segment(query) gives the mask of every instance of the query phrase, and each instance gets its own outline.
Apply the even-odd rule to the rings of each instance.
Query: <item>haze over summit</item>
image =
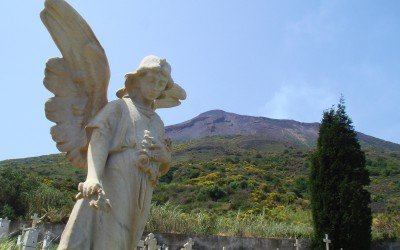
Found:
[[[254,1],[250,4],[239,1],[198,2],[166,1],[122,1],[107,2],[70,0],[71,4],[87,19],[104,48],[109,59],[112,77],[109,88],[109,100],[115,99],[115,91],[123,85],[124,74],[135,69],[143,56],[156,53],[171,62],[173,79],[187,90],[188,98],[176,111],[160,110],[160,114],[166,125],[172,125],[186,121],[208,110],[219,109],[238,114],[293,120],[310,123],[320,121],[323,111],[337,103],[341,93],[345,97],[347,110],[357,131],[392,142],[400,143],[400,106],[398,101],[400,69],[400,16],[400,2],[351,1],[319,2],[315,1],[282,3],[278,2]],[[51,95],[42,85],[44,65],[48,58],[60,55],[39,19],[39,13],[43,7],[43,1],[27,1],[22,6],[16,1],[2,1],[0,5],[2,12],[0,23],[4,38],[0,40],[2,97],[0,103],[3,116],[0,128],[2,141],[0,153],[0,160],[48,154],[58,152],[49,134],[50,127],[55,125],[47,121],[44,115],[44,103]]]

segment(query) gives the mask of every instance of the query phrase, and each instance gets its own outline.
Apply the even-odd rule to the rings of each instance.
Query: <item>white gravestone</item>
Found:
[[[157,250],[157,240],[154,235],[155,234],[151,233],[146,237],[144,242],[147,247],[146,246],[146,250]]]
[[[194,242],[192,238],[189,238],[188,242],[185,243],[183,249],[184,250],[192,250],[192,246],[194,245]]]
[[[31,215],[32,223],[32,228],[36,228],[38,223],[42,222],[41,221],[41,219],[39,218],[37,213],[35,213],[32,217]]]
[[[296,248],[296,250],[299,250],[301,246],[301,244],[300,244],[298,239],[295,239],[295,241],[294,245]]]
[[[143,240],[139,240],[137,247],[138,250],[144,250],[145,248],[145,244]]]
[[[1,218],[0,219],[0,238],[4,238],[8,237],[9,233],[9,231],[10,219],[9,221],[7,217],[5,219]]]
[[[328,234],[325,234],[325,239],[324,237],[323,242],[325,242],[326,246],[326,250],[329,250],[329,245],[331,242],[331,240],[329,240]]]
[[[43,250],[49,250],[51,246],[51,233],[50,231],[46,231],[43,242],[42,249]]]
[[[22,250],[32,250],[36,249],[38,236],[39,232],[36,228],[27,228],[29,229],[25,229],[24,236],[22,242]]]
[[[25,224],[24,224],[20,227],[21,231],[21,235],[18,235],[17,241],[17,245],[16,243],[18,249],[21,250],[22,248],[22,240],[24,236],[25,228]]]
[[[27,229],[22,230],[24,231],[22,238],[22,250],[31,250],[36,249],[38,238],[39,231],[37,229],[37,224],[41,221],[37,214],[35,213],[32,217],[31,215],[32,223],[32,227]]]
[[[22,241],[22,235],[18,235],[17,240],[17,241],[16,245],[19,250],[21,249]]]

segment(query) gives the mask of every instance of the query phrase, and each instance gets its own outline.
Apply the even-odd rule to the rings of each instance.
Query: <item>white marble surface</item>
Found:
[[[178,106],[186,96],[185,91],[172,80],[171,68],[167,61],[156,56],[148,56],[143,59],[136,70],[126,74],[124,87],[117,91],[118,100],[107,102],[107,90],[110,74],[107,59],[104,51],[88,24],[69,4],[62,0],[45,0],[45,8],[41,14],[42,20],[64,57],[50,59],[46,65],[44,84],[55,96],[47,101],[45,107],[46,117],[57,124],[50,131],[59,151],[66,152],[67,157],[75,166],[87,168],[87,179],[79,185],[76,203],[61,238],[59,249],[135,249],[142,234],[148,217],[153,190],[160,176],[168,171],[171,158],[171,149],[170,140],[166,138],[163,123],[154,109]]]

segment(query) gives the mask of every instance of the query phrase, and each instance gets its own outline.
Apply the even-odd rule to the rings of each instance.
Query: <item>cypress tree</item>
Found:
[[[332,108],[324,112],[319,132],[319,136],[316,150],[311,157],[310,187],[311,195],[311,203],[314,228],[314,235],[313,244],[316,249],[325,249],[325,244],[322,240],[325,234],[328,234],[331,241],[330,249],[334,249],[365,250],[370,249],[371,237],[371,226],[370,193],[363,188],[370,183],[369,174],[366,168],[365,159],[365,154],[361,149],[351,120],[346,113],[343,97],[341,97],[340,101],[336,108]]]

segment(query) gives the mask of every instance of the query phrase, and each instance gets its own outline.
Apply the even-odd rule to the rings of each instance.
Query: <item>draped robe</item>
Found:
[[[145,109],[137,105],[129,98],[123,98],[108,103],[94,118],[87,126],[86,130],[89,137],[93,130],[97,130],[101,134],[103,141],[106,145],[108,156],[100,182],[105,193],[112,207],[109,212],[89,207],[89,199],[81,199],[76,202],[62,236],[58,249],[79,250],[93,249],[98,250],[130,250],[137,249],[137,244],[141,237],[148,217],[155,180],[161,175],[168,171],[168,162],[150,162],[153,171],[144,171],[138,167],[138,161],[145,130],[150,131],[153,140],[164,146],[164,150],[168,155],[164,126],[160,118],[154,111]]]

